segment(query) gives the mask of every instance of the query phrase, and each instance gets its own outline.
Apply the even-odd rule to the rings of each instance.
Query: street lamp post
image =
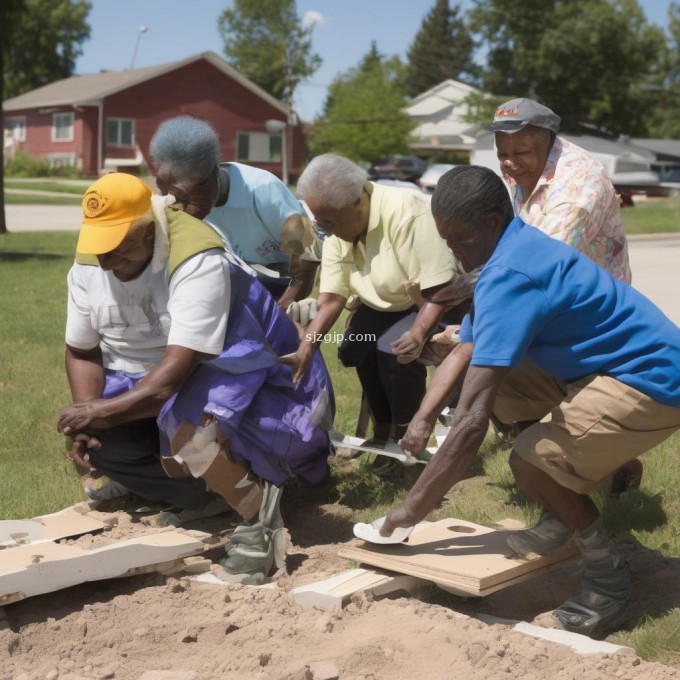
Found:
[[[132,57],[130,65],[129,70],[133,69],[141,39],[142,34],[147,32],[148,28],[145,26],[139,26],[138,32]]]
[[[282,140],[282,149],[281,153],[282,167],[282,180],[285,185],[288,186],[289,175],[288,174],[287,151],[287,126],[286,122],[274,119],[270,119],[265,122],[265,127],[268,133],[273,134],[281,134]]]

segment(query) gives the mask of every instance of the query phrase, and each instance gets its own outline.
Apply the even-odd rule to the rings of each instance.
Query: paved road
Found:
[[[24,205],[5,205],[6,220],[9,231],[21,232],[30,231],[77,231],[80,227],[82,216],[82,206]]]
[[[633,274],[633,285],[656,303],[676,324],[680,324],[680,235],[634,237],[629,240],[630,257]],[[10,205],[5,207],[9,231],[36,231],[75,230],[79,228],[82,214],[80,206],[44,206]]]
[[[634,286],[653,301],[678,325],[680,325],[680,235],[659,236],[652,237],[637,237],[629,240],[629,252]]]

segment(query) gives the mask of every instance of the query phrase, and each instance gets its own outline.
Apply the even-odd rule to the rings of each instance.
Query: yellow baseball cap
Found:
[[[87,190],[82,201],[83,219],[76,250],[83,254],[104,254],[117,248],[126,236],[132,223],[144,215],[151,207],[151,190],[141,179],[126,173],[110,173],[100,178]]]

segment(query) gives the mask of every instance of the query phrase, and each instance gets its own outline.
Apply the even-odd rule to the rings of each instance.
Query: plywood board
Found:
[[[203,552],[207,546],[201,538],[176,531],[167,531],[119,542],[94,550],[83,550],[73,546],[47,542],[7,549],[0,552],[0,604],[5,604],[36,595],[51,592],[86,582],[119,577],[147,571],[150,566],[159,565]]]
[[[422,523],[416,527],[406,543],[391,545],[378,545],[356,540],[341,547],[338,555],[369,565],[431,581],[455,592],[480,596],[491,593],[542,573],[577,555],[579,550],[572,545],[548,556],[529,561],[506,558],[506,532],[455,519],[447,519],[431,523]]]

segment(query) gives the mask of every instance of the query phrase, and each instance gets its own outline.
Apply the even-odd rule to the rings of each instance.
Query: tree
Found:
[[[408,151],[409,135],[415,124],[404,111],[408,101],[405,86],[405,67],[398,57],[387,58],[378,53],[374,42],[370,50],[362,59],[359,65],[338,76],[330,85],[322,119],[316,122],[309,141],[310,149],[314,155],[329,152],[334,152],[360,162],[371,162],[382,155]]]
[[[81,44],[91,34],[86,19],[91,7],[87,0],[3,0],[0,9],[0,101],[60,79],[66,78],[74,72],[76,58],[82,54]],[[7,232],[4,204],[4,144],[0,156],[0,235]],[[4,132],[4,115],[0,110],[0,127]]]
[[[230,62],[238,71],[278,99],[290,104],[297,85],[312,75],[322,64],[321,58],[312,52],[311,39],[313,26],[303,27],[297,15],[295,0],[234,0],[233,8],[224,10],[218,20],[218,28],[224,43],[224,52]]]
[[[10,23],[6,39],[2,45],[5,61],[3,71],[5,97],[13,97],[46,84],[68,77],[73,74],[77,58],[82,54],[82,43],[90,36],[90,28],[86,20],[92,4],[86,0],[19,0],[19,10],[14,13],[15,20]]]
[[[511,0],[479,0],[470,15],[472,29],[488,47],[486,70],[482,78],[482,88],[508,99],[518,95],[532,97],[553,108],[563,119],[563,130],[576,129],[580,123],[589,123],[612,132],[632,135],[644,133],[648,117],[644,105],[645,97],[637,86],[652,75],[665,50],[663,30],[649,24],[636,0],[524,0],[519,4]]]
[[[425,18],[408,51],[408,64],[407,83],[409,95],[415,97],[447,79],[455,79],[472,84],[478,75],[478,68],[473,61],[474,41],[464,21],[458,16],[460,9],[458,5],[450,9],[448,0],[436,0],[435,4]]]
[[[666,58],[660,63],[658,77],[642,84],[641,88],[647,93],[649,101],[648,110],[650,118],[648,133],[650,137],[680,139],[680,117],[678,111],[680,104],[680,3],[671,3],[668,12],[669,17],[668,30],[668,48],[666,52]]]

